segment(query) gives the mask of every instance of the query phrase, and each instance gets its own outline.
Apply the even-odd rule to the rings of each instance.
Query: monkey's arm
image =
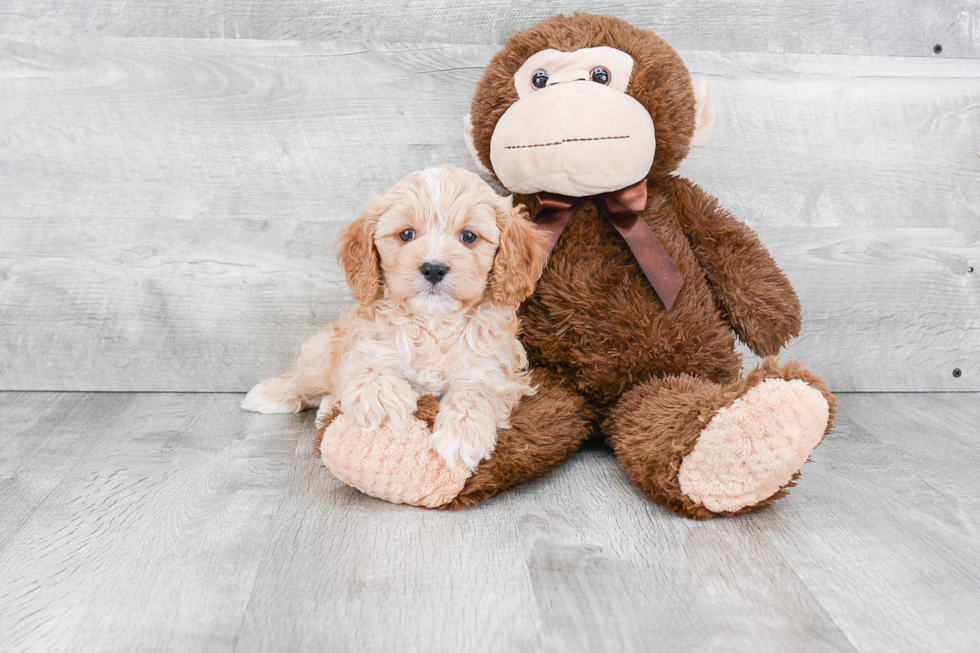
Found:
[[[801,326],[800,303],[790,283],[752,230],[718,205],[718,201],[689,180],[675,177],[671,188],[681,225],[706,275],[723,313],[740,339],[760,356],[773,356],[791,339],[799,334]]]

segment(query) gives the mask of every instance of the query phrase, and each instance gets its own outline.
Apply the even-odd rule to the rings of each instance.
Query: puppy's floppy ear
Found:
[[[513,306],[519,304],[533,293],[536,282],[541,275],[546,261],[544,246],[547,235],[536,228],[528,218],[523,205],[513,207],[512,198],[501,198],[495,207],[500,235],[491,275],[490,288],[490,301],[499,306]]]
[[[378,220],[386,209],[386,204],[381,197],[373,197],[366,212],[339,233],[337,247],[337,260],[345,274],[353,296],[362,305],[367,305],[378,299],[382,289],[382,272],[380,264],[380,258],[374,243],[374,235]]]

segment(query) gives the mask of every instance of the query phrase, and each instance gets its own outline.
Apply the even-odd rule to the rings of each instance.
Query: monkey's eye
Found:
[[[549,77],[548,71],[543,70],[537,70],[532,77],[532,85],[537,89],[544,88],[547,84]]]
[[[465,244],[471,244],[475,243],[478,237],[475,233],[468,231],[463,231],[460,235],[461,241]]]
[[[595,67],[591,72],[591,80],[604,85],[608,85],[610,81],[611,76],[608,70],[601,66],[599,67]]]
[[[408,242],[414,240],[416,234],[413,229],[405,229],[398,234],[399,238],[404,242]]]

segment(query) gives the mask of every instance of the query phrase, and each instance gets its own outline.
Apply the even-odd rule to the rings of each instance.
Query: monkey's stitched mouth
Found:
[[[505,146],[504,149],[520,149],[553,146],[571,142],[597,141],[604,140],[627,139],[631,137],[628,135],[621,135],[619,136],[609,136],[585,138],[571,138],[549,143]]]

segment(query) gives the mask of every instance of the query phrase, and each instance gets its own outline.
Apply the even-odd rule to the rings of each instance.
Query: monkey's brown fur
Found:
[[[446,508],[461,508],[497,494],[503,490],[534,479],[556,467],[576,451],[592,432],[591,425],[584,415],[584,402],[582,398],[562,387],[558,377],[544,369],[534,370],[532,381],[539,386],[536,395],[524,397],[511,418],[511,428],[498,430],[496,447],[490,459],[482,463],[477,473],[468,479],[462,491]]]
[[[656,130],[656,154],[647,179],[649,200],[641,216],[656,234],[683,277],[683,287],[671,311],[667,311],[644,276],[625,242],[597,210],[593,199],[582,199],[553,252],[534,295],[525,303],[522,339],[532,365],[552,374],[539,373],[540,394],[521,403],[512,418],[514,429],[500,432],[495,453],[468,482],[451,507],[465,506],[551,470],[576,450],[589,431],[586,419],[596,420],[629,477],[647,495],[679,514],[701,519],[717,514],[692,501],[679,489],[678,470],[712,416],[766,378],[799,379],[820,391],[828,401],[832,421],[834,399],[818,378],[793,364],[781,368],[772,360],[740,379],[740,358],[734,349],[736,335],[760,356],[772,356],[801,329],[800,307],[795,292],[755,234],[691,181],[671,175],[687,154],[694,129],[695,101],[689,74],[679,56],[661,38],[614,18],[577,14],[570,17],[556,16],[512,37],[491,61],[476,90],[471,109],[473,140],[480,160],[491,170],[490,140],[498,119],[518,99],[512,77],[529,56],[548,47],[566,51],[605,45],[626,51],[636,62],[627,92],[650,111]],[[766,505],[785,494],[795,478],[770,497],[737,513]],[[518,197],[535,217],[540,208],[535,197]]]
[[[781,367],[772,359],[766,359],[763,364],[744,378],[724,386],[691,375],[672,376],[643,383],[626,393],[604,425],[604,431],[611,434],[608,439],[626,473],[645,494],[674,511],[698,519],[708,519],[716,514],[693,502],[681,492],[677,480],[677,471],[683,458],[694,448],[703,427],[720,408],[728,407],[747,390],[767,378],[800,379],[819,389],[828,401],[832,416],[835,412],[835,400],[818,377],[802,369],[795,362]],[[798,471],[790,483],[764,501],[736,512],[744,512],[765,506],[786,495],[799,476]]]

